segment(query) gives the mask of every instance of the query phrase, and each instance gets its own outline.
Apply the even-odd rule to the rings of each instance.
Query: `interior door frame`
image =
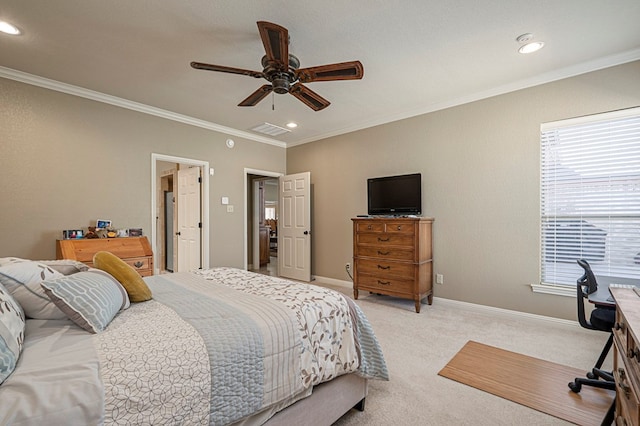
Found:
[[[247,202],[249,195],[253,193],[253,188],[249,188],[248,179],[249,175],[255,175],[263,177],[280,178],[278,177],[284,176],[284,173],[275,172],[248,168],[244,168],[244,201],[245,199],[244,208],[244,237],[243,244],[244,270],[248,270],[248,221],[249,215]],[[254,214],[252,211],[251,217],[253,221]]]
[[[154,274],[160,274],[160,269],[158,259],[158,255],[156,247],[157,237],[158,202],[157,197],[157,168],[156,166],[158,161],[169,162],[196,166],[201,168],[202,184],[202,195],[201,218],[202,222],[201,237],[201,264],[203,269],[209,269],[209,257],[210,249],[209,236],[210,232],[209,227],[209,162],[205,161],[174,156],[155,153],[151,153],[151,160],[151,244],[153,251]]]

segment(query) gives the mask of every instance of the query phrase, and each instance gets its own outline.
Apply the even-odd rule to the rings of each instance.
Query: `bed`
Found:
[[[78,262],[62,261],[37,262],[4,257],[0,263],[0,350],[11,354],[11,347],[21,346],[10,374],[5,374],[10,361],[0,361],[0,425],[66,424],[89,425],[149,424],[226,425],[331,424],[353,407],[364,410],[368,379],[389,380],[383,354],[367,318],[350,298],[329,289],[231,268],[220,268],[139,278],[150,298],[143,301],[115,269],[88,269]],[[22,336],[14,322],[21,315],[26,318]],[[14,271],[28,265],[32,272],[19,274]],[[6,337],[8,329],[13,329],[16,342]]]

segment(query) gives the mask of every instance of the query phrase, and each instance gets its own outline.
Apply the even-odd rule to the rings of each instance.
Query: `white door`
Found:
[[[310,171],[296,174],[279,177],[279,184],[280,214],[278,220],[278,260],[280,276],[308,282],[311,280],[311,220]]]
[[[182,272],[201,268],[201,222],[200,218],[201,204],[201,190],[200,167],[190,167],[190,168],[178,170],[178,187],[177,236],[177,263],[177,272]]]

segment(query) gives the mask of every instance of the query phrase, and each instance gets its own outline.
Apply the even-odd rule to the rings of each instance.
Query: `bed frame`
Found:
[[[310,396],[297,402],[276,414],[263,425],[269,426],[314,424],[315,425],[330,425],[336,421],[353,408],[363,412],[368,389],[367,380],[355,374],[343,375],[314,387],[313,392]]]

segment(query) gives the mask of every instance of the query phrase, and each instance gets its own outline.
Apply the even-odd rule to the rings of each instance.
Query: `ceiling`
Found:
[[[526,87],[640,59],[640,1],[636,0],[445,0],[356,0],[344,1],[156,0],[1,0],[0,20],[9,21],[22,30],[22,36],[0,35],[0,75],[222,131],[229,134],[284,146],[291,146],[405,118]],[[301,68],[360,59],[364,67],[363,80],[306,83],[308,87],[332,103],[328,108],[315,112],[291,95],[270,95],[254,107],[237,107],[238,103],[267,81],[252,77],[191,69],[191,60],[262,72],[260,58],[265,54],[256,23],[262,19],[288,28],[290,37],[289,51],[299,57]],[[518,54],[517,36],[531,32],[536,40],[545,42],[544,49],[529,55]],[[249,129],[266,122],[282,127],[293,120],[299,128],[278,136],[266,136]]]

